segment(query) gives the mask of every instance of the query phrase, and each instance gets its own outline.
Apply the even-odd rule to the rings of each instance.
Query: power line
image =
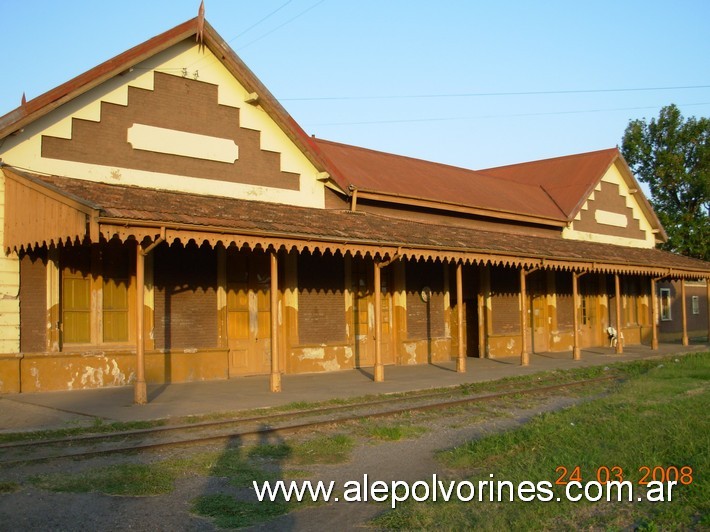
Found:
[[[227,42],[231,42],[242,36],[269,18],[274,15],[285,7],[293,1],[289,0],[283,4],[279,7],[268,14],[261,19],[250,26],[246,29],[241,32],[236,36],[232,39]]]
[[[689,86],[651,87],[629,88],[591,89],[559,90],[532,91],[498,92],[452,93],[435,94],[401,95],[359,96],[333,96],[311,97],[280,98],[280,101],[316,101],[339,100],[380,100],[403,99],[448,98],[479,97],[506,96],[543,95],[582,94],[624,92],[659,91],[670,90],[677,90],[700,89],[710,88],[710,85],[692,85]]]
[[[509,118],[562,115],[623,111],[634,110],[657,109],[659,106],[644,106],[642,107],[632,107],[582,110],[547,112],[511,114],[484,115],[464,117],[460,116],[456,117],[437,117],[413,119],[380,120],[372,121],[339,122],[303,124],[310,127],[325,126],[360,125],[385,124],[406,123],[455,121],[462,120],[472,120],[496,118]],[[698,102],[700,103],[678,104],[678,106],[682,107],[710,105],[710,102]]]
[[[244,45],[239,48],[238,47],[238,51],[242,50],[251,45],[259,41],[300,17],[317,7],[327,0],[320,0],[320,1],[291,18],[286,21],[268,32]]]
[[[271,17],[284,8],[293,1],[291,0],[287,0],[284,4],[272,11],[250,26],[236,35],[236,36],[228,40],[227,43],[231,43],[251,30]],[[186,67],[188,69],[201,62],[209,56],[203,56]],[[214,62],[217,58],[213,56],[210,62]]]

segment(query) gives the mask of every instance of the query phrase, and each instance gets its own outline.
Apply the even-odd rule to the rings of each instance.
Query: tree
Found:
[[[658,119],[630,121],[623,136],[621,151],[632,170],[639,180],[648,184],[651,192],[650,202],[669,236],[668,242],[662,247],[674,252],[710,261],[710,119],[692,117],[685,120],[678,108],[672,104],[661,109]]]

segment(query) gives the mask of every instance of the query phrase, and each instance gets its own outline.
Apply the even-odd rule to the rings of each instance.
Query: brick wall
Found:
[[[405,283],[407,296],[407,336],[409,340],[445,337],[445,322],[443,268],[440,263],[422,262],[410,262],[406,262],[405,273],[406,279]],[[430,288],[431,295],[428,302],[424,301],[421,296],[422,291],[426,287]]]
[[[177,243],[170,247],[164,244],[155,249],[154,270],[155,300],[155,346],[159,349],[170,349],[203,348],[218,347],[217,283],[217,252],[206,245],[199,248],[193,244],[183,247]]]
[[[344,260],[342,256],[301,253],[298,258],[297,274],[298,278],[298,320],[299,344],[320,344],[334,342],[345,342],[346,336],[345,302],[344,293]]]
[[[501,334],[520,333],[520,312],[519,295],[520,287],[518,271],[510,268],[505,268],[498,267],[491,269],[492,329],[493,334]]]
[[[42,250],[31,254],[22,254],[20,261],[20,351],[25,353],[46,351],[47,291],[46,250]]]
[[[218,104],[218,86],[164,73],[154,73],[154,91],[129,87],[127,106],[103,102],[101,106],[101,122],[74,118],[71,139],[44,136],[42,140],[42,157],[156,172],[295,190],[299,190],[299,175],[281,170],[281,154],[261,149],[260,132],[240,126],[239,109]],[[239,149],[239,158],[232,163],[222,162],[135,149],[126,140],[127,129],[136,123],[233,140]]]
[[[573,328],[573,317],[574,307],[572,285],[572,273],[568,272],[555,272],[555,284],[557,315],[557,323],[558,329],[563,331]]]

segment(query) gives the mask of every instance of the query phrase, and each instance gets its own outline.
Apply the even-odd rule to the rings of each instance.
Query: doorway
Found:
[[[375,366],[375,316],[374,283],[374,267],[372,262],[356,256],[352,261],[351,277],[352,281],[354,337],[355,349],[355,367]],[[381,272],[381,351],[383,364],[394,364],[393,319],[393,310],[391,290],[391,275],[390,268],[384,268]]]
[[[270,268],[269,255],[260,250],[250,252],[229,250],[226,259],[227,325],[227,334],[229,353],[229,376],[265,374],[271,371],[271,339]]]

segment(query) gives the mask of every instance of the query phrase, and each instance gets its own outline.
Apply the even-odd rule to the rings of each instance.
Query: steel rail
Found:
[[[124,437],[137,437],[164,432],[181,430],[210,428],[237,423],[257,423],[286,417],[319,415],[342,410],[349,411],[346,415],[313,421],[290,423],[278,426],[262,425],[256,428],[240,430],[221,434],[126,445],[104,449],[82,450],[47,456],[17,458],[8,460],[0,459],[0,465],[8,465],[69,458],[73,459],[93,456],[125,453],[181,446],[211,443],[267,435],[292,433],[303,430],[362,419],[392,416],[407,412],[445,409],[480,402],[490,401],[516,395],[530,395],[613,380],[619,380],[619,376],[607,376],[558,384],[519,389],[418,405],[407,405],[402,407],[358,414],[350,412],[359,408],[396,403],[407,400],[417,400],[453,394],[456,390],[413,396],[392,398],[383,400],[336,406],[304,411],[290,412],[223,421],[168,427],[161,427],[53,440],[26,442],[0,445],[0,449],[41,447],[53,445],[83,443],[94,440],[106,440]]]

